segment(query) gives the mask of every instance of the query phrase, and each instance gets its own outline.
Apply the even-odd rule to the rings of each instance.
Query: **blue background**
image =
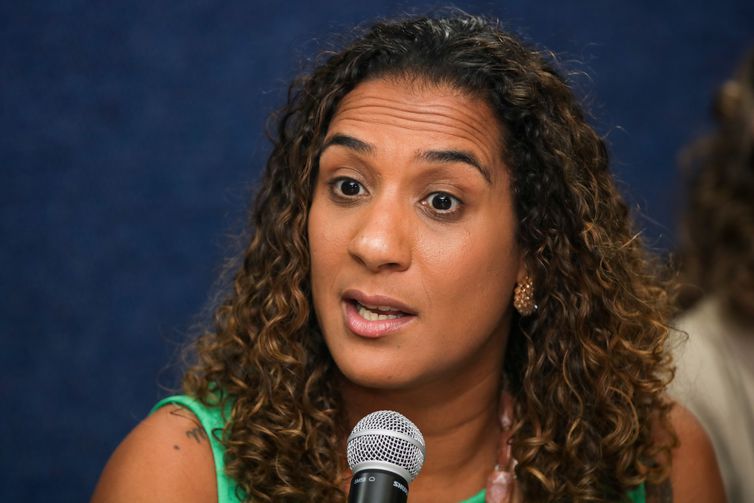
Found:
[[[415,6],[405,2],[290,2],[132,1],[95,2],[59,1],[3,1],[0,10],[0,294],[0,499],[4,501],[83,501],[88,499],[102,466],[116,445],[175,380],[175,353],[208,301],[224,259],[235,253],[234,236],[242,230],[250,192],[269,147],[262,132],[266,115],[281,104],[287,83],[304,62],[336,34],[376,16],[394,15]],[[513,1],[455,3],[468,11],[495,15],[526,38],[558,52],[568,67],[589,75],[574,77],[599,132],[608,137],[616,174],[627,196],[638,206],[639,227],[659,251],[671,250],[680,191],[675,158],[680,147],[708,127],[709,98],[754,40],[754,1],[689,2]]]

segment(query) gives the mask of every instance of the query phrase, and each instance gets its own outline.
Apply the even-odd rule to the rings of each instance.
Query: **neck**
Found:
[[[445,379],[441,382],[425,384],[411,390],[378,390],[361,387],[345,379],[341,378],[341,392],[346,408],[349,426],[353,427],[357,421],[370,412],[386,409],[398,411],[413,421],[422,433],[426,443],[426,460],[420,475],[411,485],[411,501],[457,501],[470,496],[482,488],[496,461],[499,432],[498,406],[500,395],[501,369],[494,368],[486,371],[479,370],[454,379]]]

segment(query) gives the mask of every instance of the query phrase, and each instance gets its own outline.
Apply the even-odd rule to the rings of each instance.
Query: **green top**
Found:
[[[236,482],[225,473],[224,448],[220,441],[222,431],[230,414],[229,406],[224,411],[217,407],[207,407],[197,399],[184,395],[174,395],[166,398],[157,403],[151,412],[155,411],[164,405],[172,403],[181,405],[191,411],[197,418],[207,434],[211,447],[213,455],[217,481],[218,503],[242,503],[244,494],[237,486]],[[645,503],[645,492],[643,484],[630,491],[628,495],[632,503]],[[484,489],[473,496],[459,503],[485,503],[485,497]]]

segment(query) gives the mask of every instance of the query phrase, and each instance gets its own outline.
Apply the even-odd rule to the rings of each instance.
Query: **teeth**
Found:
[[[363,318],[369,321],[375,321],[393,319],[399,318],[403,314],[379,314],[374,312],[362,305],[357,303],[356,305],[359,315]],[[381,311],[395,311],[391,308],[378,307],[377,309]]]
[[[392,312],[398,311],[396,308],[388,306],[382,306],[364,305],[359,303],[360,306],[363,306],[371,310],[376,310],[388,312],[389,311],[394,311]]]

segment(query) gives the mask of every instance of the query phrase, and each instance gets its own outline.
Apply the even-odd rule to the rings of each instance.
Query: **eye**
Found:
[[[340,177],[330,182],[331,189],[335,195],[342,197],[353,197],[363,195],[365,190],[361,183],[351,178],[344,177]]]
[[[431,194],[422,201],[422,205],[433,212],[439,214],[446,216],[454,214],[460,210],[463,203],[457,198],[445,192],[436,192]]]

